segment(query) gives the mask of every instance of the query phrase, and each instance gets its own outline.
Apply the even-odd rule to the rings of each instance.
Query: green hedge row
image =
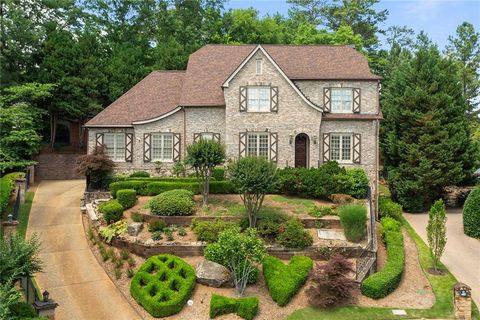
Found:
[[[368,277],[361,284],[361,292],[366,296],[375,299],[383,298],[395,290],[398,286],[401,280],[404,268],[405,257],[404,252],[403,236],[401,232],[391,231],[384,231],[384,238],[387,249],[387,261],[382,270]]]
[[[233,298],[225,297],[217,294],[213,294],[210,303],[210,318],[214,318],[218,316],[226,314],[235,313],[240,317],[247,320],[251,320],[258,314],[259,300],[257,297]]]
[[[181,216],[192,215],[195,210],[195,203],[193,199],[193,193],[188,190],[182,189],[173,189],[175,190],[166,191],[154,197],[150,202],[150,209],[153,214],[165,216]]]
[[[15,172],[4,175],[1,179],[0,177],[0,213],[3,213],[6,208],[8,205],[10,198],[11,195],[15,188],[15,180],[25,175],[25,173],[21,172]]]
[[[469,236],[475,238],[480,239],[480,187],[478,187],[471,191],[465,202],[463,212],[463,219],[464,233]]]
[[[154,317],[168,317],[181,311],[183,307],[191,296],[196,284],[195,270],[190,265],[180,258],[176,256],[168,254],[162,254],[148,258],[131,280],[130,291],[133,298],[146,310]]]
[[[197,177],[154,177],[132,176],[114,176],[109,178],[110,182],[110,183],[122,181],[144,181],[155,182],[153,181],[160,182],[197,182],[199,181]],[[219,180],[214,177],[211,177],[211,181],[212,181]]]
[[[403,209],[401,205],[385,197],[380,197],[379,199],[378,210],[379,216],[380,218],[385,217],[390,217],[400,222],[403,214]]]
[[[117,199],[120,204],[126,209],[133,207],[135,204],[137,199],[136,196],[136,191],[133,189],[123,189],[117,191]]]

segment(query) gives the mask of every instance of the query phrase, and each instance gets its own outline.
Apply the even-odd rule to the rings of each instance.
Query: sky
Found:
[[[473,24],[476,31],[480,31],[480,0],[382,0],[374,7],[380,10],[386,9],[390,12],[387,20],[382,27],[385,29],[393,25],[402,26],[406,25],[417,32],[425,31],[432,40],[438,44],[439,48],[443,49],[447,43],[448,36],[454,34],[457,26],[463,22],[467,21]],[[247,8],[252,7],[258,10],[261,15],[272,14],[278,12],[285,15],[288,13],[289,6],[285,0],[230,0],[226,5],[226,9],[233,8]]]

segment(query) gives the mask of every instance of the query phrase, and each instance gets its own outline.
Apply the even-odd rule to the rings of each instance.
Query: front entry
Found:
[[[309,139],[307,134],[301,133],[302,134],[298,134],[295,138],[295,167],[307,167],[308,160],[309,146]]]

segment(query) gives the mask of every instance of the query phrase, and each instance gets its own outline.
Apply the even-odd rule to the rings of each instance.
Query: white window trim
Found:
[[[256,75],[262,75],[263,73],[263,59],[256,59]]]
[[[353,113],[353,88],[337,87],[332,87],[330,90],[330,112],[333,113]],[[351,101],[350,110],[335,110],[334,107],[333,98],[334,94],[332,93],[335,91],[350,91],[351,95]]]
[[[246,156],[260,156],[260,135],[266,135],[267,137],[267,153],[266,158],[270,160],[270,134],[267,132],[248,132],[246,138],[246,150],[245,152]],[[256,150],[256,154],[254,155],[250,155],[249,152],[249,137],[251,137],[252,136],[256,136],[257,143]]]
[[[106,148],[107,146],[105,143],[106,138],[105,140],[106,135],[112,135],[113,137],[113,152],[114,156],[115,156],[117,148],[117,141],[116,136],[121,135],[123,135],[124,147],[123,145],[124,152],[123,156],[121,159],[109,158],[114,162],[127,162],[125,161],[126,143],[126,134],[123,132],[105,132],[103,138],[104,144]]]
[[[175,161],[173,160],[174,154],[174,140],[173,133],[157,132],[151,134],[151,151],[152,157],[151,161],[153,162],[158,161],[167,163],[171,163]],[[163,156],[164,140],[163,136],[167,135],[171,136],[172,142],[172,157],[170,158],[154,158],[154,151],[153,140],[155,135],[160,136],[162,136],[161,141],[161,145],[160,150],[161,148],[161,153]]]
[[[250,113],[270,113],[271,111],[271,87],[269,86],[260,85],[258,86],[247,86],[247,102],[246,100],[247,109],[246,111]],[[258,110],[251,110],[249,104],[249,99],[250,101],[249,94],[249,90],[251,90],[252,89],[257,89],[258,91],[258,99],[256,100],[260,101],[260,89],[267,89],[268,91],[268,103],[267,110],[262,111]]]
[[[330,159],[339,163],[344,164],[353,164],[353,134],[349,133],[330,133]],[[343,160],[342,157],[343,143],[343,139],[341,139],[345,136],[351,137],[350,138],[350,159],[348,160]],[[341,159],[333,159],[332,154],[333,149],[332,146],[332,138],[337,135],[340,139],[339,140],[339,158]]]

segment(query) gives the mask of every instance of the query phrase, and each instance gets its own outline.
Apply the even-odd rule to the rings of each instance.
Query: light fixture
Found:
[[[289,144],[292,145],[293,141],[293,136],[291,133],[289,136]]]
[[[317,143],[317,137],[315,134],[313,137],[313,142],[315,146]]]
[[[49,300],[49,292],[45,290],[42,294],[43,297],[43,301],[46,302]]]

